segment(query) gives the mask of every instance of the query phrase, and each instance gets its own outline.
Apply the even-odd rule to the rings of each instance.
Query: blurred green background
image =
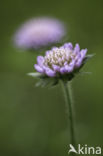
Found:
[[[12,36],[16,30],[22,23],[30,18],[38,16],[51,16],[59,19],[63,21],[67,24],[68,32],[68,41],[80,44],[81,48],[88,48],[88,53],[96,53],[95,57],[88,62],[83,69],[85,71],[91,71],[92,75],[77,76],[73,81],[73,89],[75,102],[76,120],[76,128],[77,142],[83,145],[86,144],[89,146],[103,146],[103,68],[103,4],[103,0],[71,0],[63,0],[65,1],[54,0],[50,1],[46,0],[41,1],[39,0],[5,0],[1,2],[0,9],[0,73],[0,156],[63,156],[67,156],[70,142],[69,131],[67,125],[67,120],[65,112],[65,104],[62,91],[59,85],[53,89],[41,88],[35,88],[35,82],[37,81],[25,74],[34,71],[33,66],[35,62],[35,54],[30,52],[18,52],[18,49],[15,49],[12,44]]]

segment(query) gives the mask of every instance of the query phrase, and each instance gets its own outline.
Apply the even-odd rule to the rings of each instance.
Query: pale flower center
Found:
[[[54,49],[47,54],[44,58],[44,65],[49,66],[51,69],[53,64],[56,65],[60,66],[61,67],[65,65],[65,63],[69,64],[72,60],[73,59],[76,57],[75,54],[73,54],[72,50],[68,49],[64,48],[66,49],[59,48],[55,49]]]

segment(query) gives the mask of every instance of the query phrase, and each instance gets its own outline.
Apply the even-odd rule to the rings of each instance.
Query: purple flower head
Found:
[[[76,44],[74,48],[73,47],[71,43],[66,43],[62,46],[58,48],[56,47],[55,47],[48,51],[46,53],[44,57],[42,56],[38,56],[37,59],[37,64],[34,65],[35,69],[40,73],[48,76],[49,77],[57,77],[59,75],[63,75],[73,73],[73,72],[81,67],[86,57],[87,49],[84,49],[80,50],[79,44]]]
[[[14,41],[16,46],[20,48],[27,49],[36,49],[47,46],[50,44],[56,43],[58,42],[64,37],[65,33],[65,29],[64,24],[57,20],[52,18],[42,17],[40,18],[35,18],[30,20],[23,24],[19,30],[16,33],[14,37]]]

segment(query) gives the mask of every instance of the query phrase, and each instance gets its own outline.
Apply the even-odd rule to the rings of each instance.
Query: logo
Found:
[[[71,152],[82,155],[84,154],[88,154],[95,155],[96,154],[97,155],[101,155],[102,151],[101,147],[97,146],[99,147],[88,147],[87,145],[81,146],[79,143],[77,149],[71,144],[70,145],[69,144],[70,148],[68,152],[69,155]]]

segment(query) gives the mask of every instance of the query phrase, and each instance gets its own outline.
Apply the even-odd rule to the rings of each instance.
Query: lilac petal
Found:
[[[50,69],[44,65],[41,67],[45,70],[43,71],[46,72],[46,70]]]
[[[50,51],[51,50],[49,50],[44,53],[47,55],[48,55]]]
[[[62,58],[58,58],[58,62],[61,63],[62,62]]]
[[[72,43],[65,43],[63,47],[66,48],[68,48],[72,50],[73,46]]]
[[[60,73],[63,74],[67,72],[65,68],[66,67],[61,67],[60,69]]]
[[[74,67],[75,63],[75,60],[72,60],[72,62],[70,62],[69,66]]]
[[[35,64],[34,67],[38,72],[43,73],[44,71],[42,67],[41,67],[37,64]]]
[[[68,73],[71,73],[73,71],[73,67],[69,67],[68,69]]]
[[[42,67],[44,61],[44,57],[43,56],[39,56],[38,55],[37,60],[38,65]]]
[[[47,68],[45,72],[46,72],[46,74],[50,77],[55,77],[56,76],[56,72],[52,70],[49,68]]]
[[[64,64],[64,66],[68,64],[67,60]]]
[[[81,66],[82,62],[83,59],[81,58],[79,59],[78,60],[75,65],[76,68],[77,66],[77,68]]]
[[[74,53],[76,53],[76,54],[80,52],[80,48],[79,44],[76,44],[74,49]]]
[[[70,73],[71,72],[73,71],[74,66],[72,66],[66,65],[65,67],[66,71]]]
[[[54,71],[58,71],[59,73],[60,69],[60,66],[56,65],[53,64],[52,66]]]
[[[81,53],[78,53],[74,59],[76,61],[78,61],[79,58],[81,58]]]
[[[65,60],[65,56],[63,56],[62,59],[63,63]]]
[[[57,47],[53,47],[52,50],[57,50],[58,48]]]
[[[81,56],[83,59],[86,55],[87,51],[87,49],[83,49],[79,52],[81,52]]]

